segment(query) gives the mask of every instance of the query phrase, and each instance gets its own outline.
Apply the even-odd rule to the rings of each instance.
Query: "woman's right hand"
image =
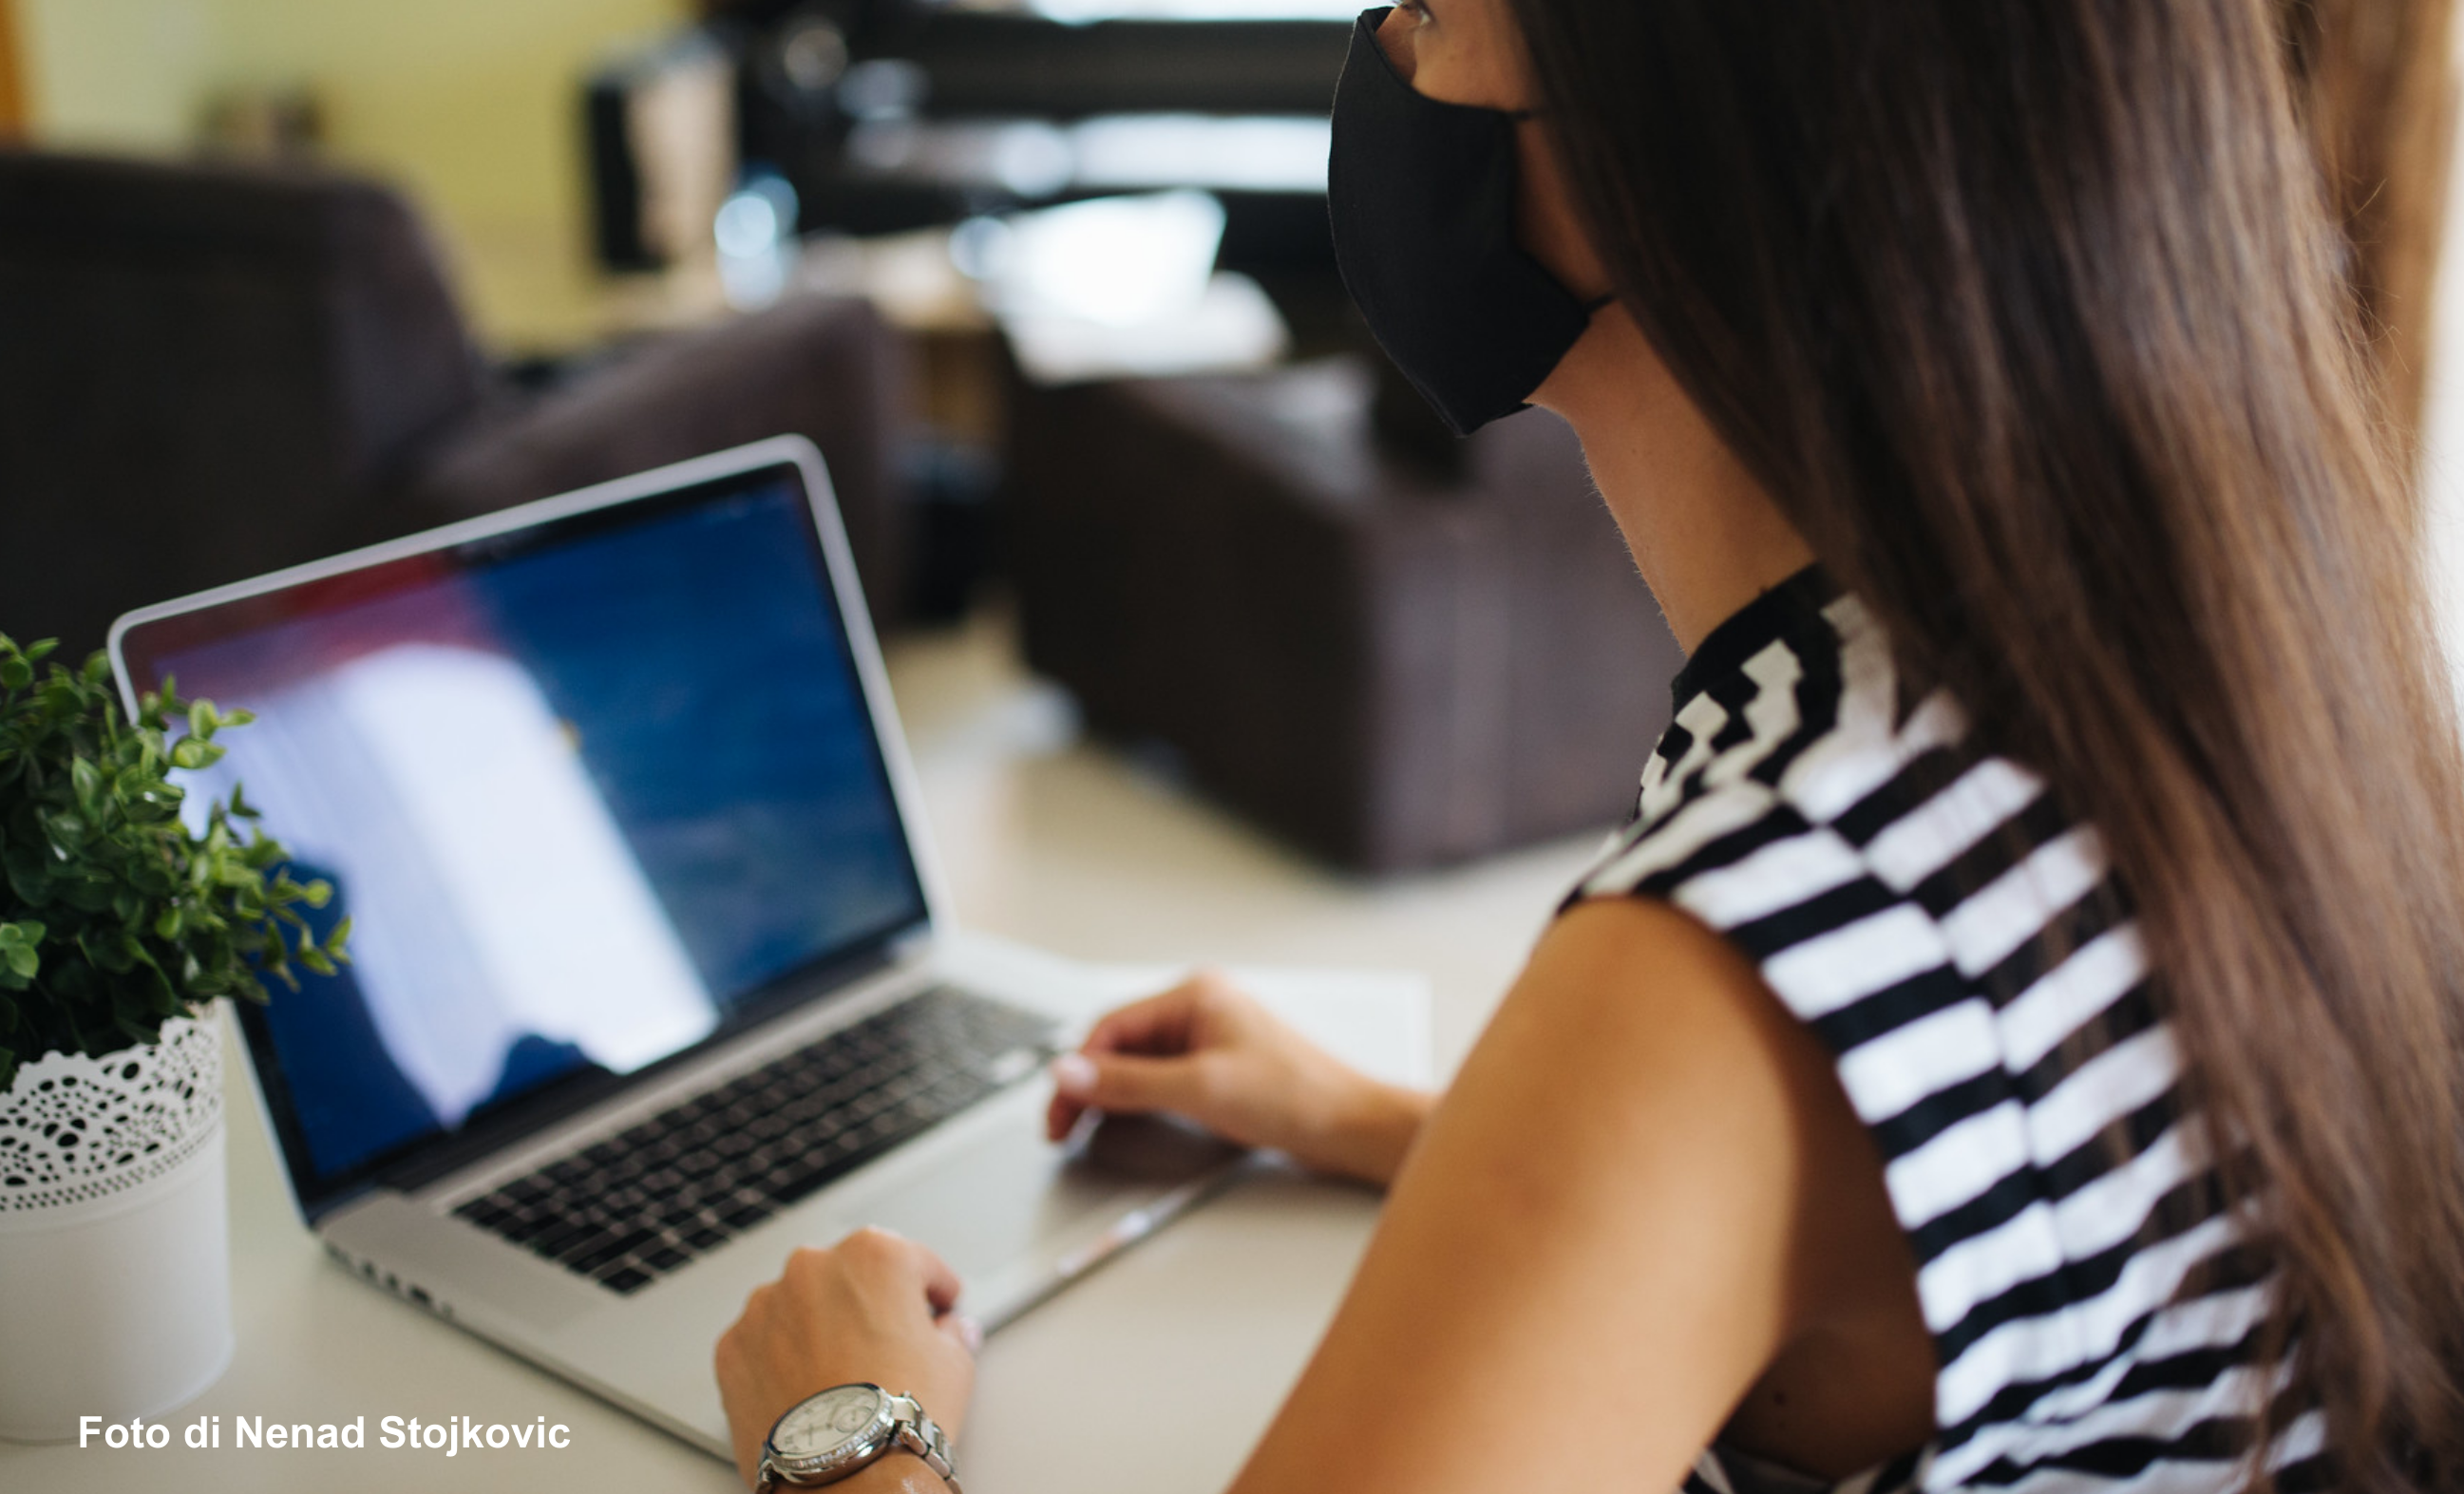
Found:
[[[1056,1142],[1067,1136],[1085,1111],[1175,1113],[1238,1144],[1282,1150],[1306,1166],[1383,1185],[1391,1182],[1434,1099],[1424,1092],[1381,1083],[1351,1067],[1318,1047],[1221,977],[1206,972],[1162,994],[1118,1009],[1098,1021],[1078,1051],[1056,1058],[1051,1066],[1056,1091],[1047,1114],[1048,1133]]]

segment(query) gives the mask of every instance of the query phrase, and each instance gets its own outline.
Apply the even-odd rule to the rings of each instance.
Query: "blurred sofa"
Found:
[[[1382,421],[1375,362],[1340,358],[1259,374],[1019,388],[1010,423],[1008,551],[1028,662],[1071,688],[1095,732],[1128,743],[1162,742],[1201,790],[1304,849],[1347,868],[1381,873],[1451,863],[1557,834],[1612,825],[1632,812],[1640,765],[1668,716],[1670,682],[1683,660],[1590,479],[1572,431],[1548,413],[1518,414],[1457,445],[1397,380]]]
[[[911,424],[905,345],[864,302],[805,297],[708,330],[658,338],[539,388],[492,364],[473,344],[428,237],[402,198],[370,182],[299,169],[160,164],[0,150],[0,631],[93,648],[126,608],[765,436],[801,431],[825,451],[876,619],[891,621],[904,590],[904,524],[895,453]]]

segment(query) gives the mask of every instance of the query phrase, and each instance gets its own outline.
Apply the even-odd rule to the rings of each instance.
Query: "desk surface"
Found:
[[[199,1416],[221,1414],[227,1444],[219,1451],[115,1452],[0,1444],[0,1485],[20,1493],[150,1483],[191,1491],[301,1489],[505,1491],[546,1488],[740,1490],[731,1469],[543,1373],[365,1285],[332,1263],[292,1217],[244,1080],[231,1086],[230,1132],[237,1357],[206,1395],[165,1418],[177,1429]],[[1268,1417],[1331,1311],[1375,1213],[1369,1193],[1301,1177],[1257,1178],[1117,1261],[988,1343],[964,1447],[970,1487],[1005,1494],[1203,1491],[1221,1488]],[[563,1452],[465,1452],[448,1462],[441,1452],[233,1450],[229,1427],[235,1415],[311,1423],[365,1417],[371,1441],[383,1416],[567,1424],[573,1444]],[[1089,1405],[1138,1410],[1102,1418],[1113,1439],[1087,1436],[1077,1412]]]
[[[1440,876],[1372,886],[1317,870],[1185,796],[1073,739],[1065,710],[1021,679],[997,624],[893,648],[891,666],[961,920],[1089,960],[1292,963],[1417,969],[1430,976],[1440,1069],[1458,1061],[1591,843],[1565,843]],[[219,1452],[106,1452],[0,1443],[0,1486],[18,1494],[126,1485],[140,1478],[185,1490],[736,1489],[731,1470],[522,1362],[364,1285],[331,1263],[293,1218],[234,1054],[229,1125],[238,1355],[228,1373],[169,1421],[222,1414],[228,1444]],[[964,1442],[964,1467],[976,1494],[1198,1494],[1223,1486],[1271,1415],[1338,1300],[1375,1216],[1375,1197],[1360,1189],[1296,1176],[1257,1178],[1114,1262],[988,1343]],[[539,1453],[231,1451],[231,1416],[316,1422],[391,1416],[561,1422],[573,1429],[569,1451]]]

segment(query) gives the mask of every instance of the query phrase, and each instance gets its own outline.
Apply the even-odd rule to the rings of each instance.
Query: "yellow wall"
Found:
[[[82,148],[169,149],[186,144],[213,63],[215,49],[210,0],[15,0],[33,132],[39,141]]]
[[[466,304],[487,336],[502,347],[558,346],[585,339],[599,318],[588,263],[578,84],[606,49],[653,34],[684,17],[687,0],[17,0],[26,28],[37,140],[66,145],[167,150],[187,144],[206,99],[229,86],[309,86],[322,103],[333,159],[388,178],[411,192],[445,245]]]

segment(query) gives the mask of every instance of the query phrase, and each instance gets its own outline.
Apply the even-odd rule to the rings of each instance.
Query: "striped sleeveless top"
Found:
[[[1751,604],[1705,638],[1675,683],[1677,711],[1644,773],[1637,816],[1568,899],[1642,895],[1683,909],[1753,959],[1770,988],[1835,1054],[1841,1086],[1878,1148],[1891,1202],[1918,1263],[1919,1300],[1938,1355],[1932,1444],[1840,1487],[1843,1494],[1889,1494],[1889,1490],[2210,1491],[2240,1486],[2255,1412],[2280,1381],[2259,1360],[2274,1296],[2266,1265],[2220,1199],[2206,1137],[2177,1095],[2182,1064],[2130,913],[2092,826],[2072,822],[2030,771],[1970,744],[1961,710],[1944,692],[1903,703],[1884,636],[1858,602],[1812,568]],[[2286,1492],[2323,1485],[2322,1419],[2315,1410],[2285,1423],[2268,1456]],[[1728,1494],[1828,1487],[1714,1448],[1688,1488]]]

